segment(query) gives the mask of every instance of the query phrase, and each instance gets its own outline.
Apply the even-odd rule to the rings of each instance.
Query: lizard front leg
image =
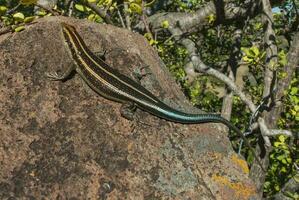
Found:
[[[75,66],[71,66],[66,70],[65,70],[60,76],[57,71],[51,72],[45,74],[47,78],[53,81],[65,81],[71,77],[71,76],[75,71]]]

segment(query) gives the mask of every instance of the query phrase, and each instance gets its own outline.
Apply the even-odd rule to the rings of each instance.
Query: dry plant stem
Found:
[[[72,16],[74,6],[74,2],[72,0],[69,5],[68,14],[68,16]]]
[[[150,30],[149,25],[147,21],[146,11],[144,5],[144,1],[142,1],[142,14],[141,19],[142,17],[142,23],[143,21],[146,31],[146,32],[150,34],[151,38],[153,38],[153,36]]]
[[[122,16],[119,10],[120,9],[117,9],[117,13],[121,22],[123,28],[127,28],[126,27],[123,20]]]
[[[129,13],[127,12],[129,7],[128,6],[128,2],[124,2],[124,10],[126,25],[127,29],[131,30],[131,19]]]

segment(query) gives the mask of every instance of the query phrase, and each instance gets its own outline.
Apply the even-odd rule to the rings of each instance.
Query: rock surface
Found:
[[[247,164],[234,153],[223,129],[217,124],[182,125],[166,121],[139,110],[136,111],[136,116],[139,120],[129,121],[121,117],[119,111],[121,104],[103,98],[90,89],[77,75],[65,82],[51,82],[44,77],[45,72],[66,68],[73,63],[63,37],[60,22],[64,21],[74,25],[92,51],[101,52],[107,49],[106,60],[109,64],[128,76],[135,70],[147,66],[151,73],[144,76],[140,83],[161,99],[172,106],[187,112],[194,112],[182,93],[155,52],[140,35],[113,26],[96,24],[86,21],[60,17],[49,17],[38,21],[21,32],[5,34],[0,36],[0,171],[0,199],[6,199],[13,197],[20,199],[178,199],[255,199],[255,187],[248,177]]]

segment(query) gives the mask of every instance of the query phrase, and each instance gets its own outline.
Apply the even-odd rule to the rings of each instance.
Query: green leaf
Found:
[[[274,188],[276,191],[279,191],[280,189],[279,185],[275,185]]]
[[[169,22],[166,20],[165,19],[162,23],[162,27],[166,29],[169,27]]]
[[[279,78],[286,78],[287,77],[287,73],[285,72],[281,72],[278,74]]]
[[[251,52],[253,57],[257,57],[260,53],[260,52],[257,46],[254,46],[250,48],[250,52]]]
[[[285,66],[287,63],[287,57],[284,51],[285,50],[281,50],[278,54],[279,59],[279,63],[280,65]]]
[[[29,23],[33,21],[36,17],[34,16],[29,16],[31,17],[26,17],[24,20],[25,23]]]
[[[17,27],[13,30],[16,32],[20,32],[26,28],[24,26],[20,26],[18,27]]]
[[[262,27],[262,23],[259,22],[254,24],[254,29],[256,30],[260,30]]]
[[[13,17],[16,22],[22,22],[23,21],[25,17],[23,13],[19,12],[18,12],[14,14]]]
[[[0,6],[0,15],[5,14],[8,9],[8,8],[4,6]]]
[[[241,47],[241,49],[245,54],[246,55],[250,54],[249,53],[249,49],[244,47]]]
[[[250,63],[254,60],[246,56],[244,56],[243,59],[244,62]]]
[[[20,3],[23,5],[27,5],[36,4],[37,0],[20,0]]]
[[[79,4],[75,4],[75,8],[79,11],[84,12],[92,10],[91,9],[83,5]]]
[[[211,14],[207,16],[208,22],[209,24],[213,24],[216,20],[216,15],[212,14]]]
[[[286,168],[284,167],[283,166],[280,170],[280,171],[285,173],[286,172],[287,172]],[[283,162],[285,165],[285,161],[284,163],[285,159],[284,158]]]
[[[144,37],[149,40],[153,38],[152,37],[150,33],[146,33],[145,32]]]
[[[153,39],[152,38],[149,42],[151,46],[153,45],[157,45],[155,44],[159,43],[155,40]]]
[[[290,93],[292,95],[296,95],[298,92],[299,88],[297,87],[292,87]]]
[[[103,21],[103,20],[99,15],[93,14],[91,14],[88,16],[88,20],[95,22],[99,22],[98,23]]]
[[[47,14],[47,12],[45,10],[41,9],[42,10],[38,10],[37,13],[38,16],[46,16]]]
[[[274,146],[277,147],[278,147],[282,144],[279,142],[274,142]]]
[[[130,5],[129,6],[131,11],[133,12],[141,15],[142,14],[142,10],[141,6],[136,3],[130,3]]]
[[[280,135],[278,138],[281,143],[284,143],[286,138],[285,137],[284,135]]]
[[[277,160],[283,161],[281,160],[283,160],[285,156],[283,155],[279,155],[278,157],[277,155]]]
[[[95,15],[96,14],[90,14],[87,19],[91,21],[94,21]]]

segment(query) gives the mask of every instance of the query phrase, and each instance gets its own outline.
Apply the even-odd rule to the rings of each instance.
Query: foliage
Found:
[[[299,151],[298,147],[294,141],[294,138],[287,138],[283,135],[279,135],[273,142],[273,150],[270,156],[270,167],[268,171],[267,178],[265,184],[265,192],[270,195],[274,194],[276,192],[280,191],[284,183],[288,181],[292,177],[298,175],[299,157]],[[284,103],[285,105],[285,111],[282,115],[282,117],[278,123],[281,128],[286,128],[294,132],[298,132],[299,128],[299,103],[298,78],[298,71],[294,77],[290,86],[287,92],[286,98]],[[299,193],[289,193],[288,196],[294,199],[298,199]]]
[[[298,158],[299,150],[294,146],[292,146],[288,145],[290,138],[286,138],[285,136],[281,135],[275,139],[274,146],[274,148],[270,156],[270,168],[268,169],[267,178],[264,187],[265,192],[269,195],[272,195],[281,190],[281,188],[285,182],[286,182],[296,174],[296,169],[294,164],[299,164],[299,156]],[[295,196],[299,194],[297,194],[290,194],[288,195]]]
[[[243,74],[243,90],[250,95],[256,105],[259,105],[262,99],[264,76],[263,71],[265,67],[265,47],[263,43],[263,26],[260,16],[243,24],[237,23],[225,24],[215,26],[217,16],[211,13],[207,18],[208,25],[199,32],[189,33],[184,36],[198,44],[197,52],[205,63],[220,71],[224,71],[231,54],[234,43],[234,33],[235,29],[241,29],[243,33],[240,43],[241,55],[236,55],[243,59],[241,65],[245,65],[249,68],[247,73]],[[168,30],[171,24],[165,19],[161,24],[161,31],[156,35],[150,32],[142,33],[152,46],[156,48],[162,59],[193,104],[203,110],[210,112],[221,112],[224,85],[216,79],[206,75],[202,75],[193,80],[187,80],[184,66],[188,61],[188,52],[178,41],[175,37],[170,37]],[[88,0],[89,3],[93,3],[110,15],[115,25],[121,27],[124,16],[130,17],[131,27],[146,20],[145,11],[156,12],[194,12],[208,2],[208,0],[182,0],[166,1],[150,0],[146,1],[136,0],[115,1],[111,0]],[[280,135],[272,140],[273,148],[270,157],[270,163],[264,188],[265,196],[271,196],[278,192],[286,181],[297,173],[295,165],[299,166],[299,151],[293,139]],[[279,4],[281,11],[274,14],[275,32],[277,36],[277,44],[279,48],[278,63],[270,69],[277,70],[278,78],[284,78],[287,74],[282,69],[287,63],[288,42],[298,26],[298,1],[286,0]],[[19,32],[25,29],[27,24],[38,18],[53,15],[49,10],[42,9],[34,10],[38,0],[0,0],[0,16],[1,24],[12,27],[14,31]],[[284,100],[285,110],[280,119],[278,125],[294,132],[299,132],[299,104],[298,73],[294,77]],[[234,97],[232,117],[231,121],[245,131],[248,127],[251,114],[238,97]],[[103,19],[87,5],[85,0],[73,1],[72,16],[77,18],[86,19],[98,23],[104,23]],[[64,1],[59,0],[51,11],[66,15],[70,10]],[[252,156],[245,146],[240,150],[250,164]],[[233,145],[238,148],[239,140],[232,140]],[[254,143],[255,139],[252,134],[249,139]],[[288,194],[295,199],[297,194]],[[240,3],[245,1],[239,0],[234,3]]]

